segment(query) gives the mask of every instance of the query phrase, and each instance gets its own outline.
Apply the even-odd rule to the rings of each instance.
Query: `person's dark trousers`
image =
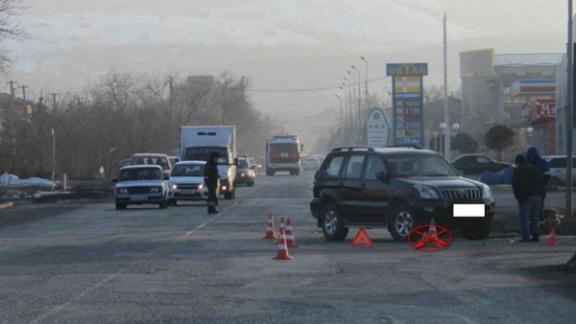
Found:
[[[216,207],[218,204],[218,200],[217,193],[216,195],[217,190],[216,186],[208,186],[208,199],[207,203],[208,209],[208,213],[211,214],[217,213]]]
[[[520,219],[522,236],[522,240],[526,241],[530,240],[530,235],[532,235],[532,239],[537,240],[539,236],[540,220],[540,215],[542,211],[542,207],[543,201],[542,197],[537,195],[532,195],[527,198],[522,202],[520,204]]]

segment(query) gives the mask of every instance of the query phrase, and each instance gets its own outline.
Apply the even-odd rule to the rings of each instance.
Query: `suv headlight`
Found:
[[[416,185],[415,187],[419,193],[421,199],[440,199],[439,193],[433,188],[426,186],[422,186]]]
[[[492,194],[491,189],[488,185],[483,184],[483,198],[492,198]]]
[[[153,193],[159,193],[160,191],[160,187],[152,187],[151,189],[150,187],[150,192]]]
[[[118,193],[121,194],[126,194],[128,193],[128,189],[124,188],[120,188],[119,190],[118,188]]]
[[[178,189],[178,185],[176,184],[172,184],[171,187],[172,190],[177,190]]]

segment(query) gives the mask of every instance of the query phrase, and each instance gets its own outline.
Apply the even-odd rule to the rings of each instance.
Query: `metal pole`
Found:
[[[567,177],[568,181],[567,180],[566,201],[566,217],[571,217],[573,208],[572,203],[572,193],[573,185],[571,180],[573,172],[573,117],[574,95],[574,53],[573,30],[573,0],[568,0],[568,28],[567,51],[567,100],[565,124],[566,134]]]
[[[365,62],[365,97],[367,101],[368,95],[369,97],[368,80],[368,72],[369,68],[367,59],[363,56],[359,57]]]
[[[449,161],[451,161],[451,149],[450,126],[450,121],[448,105],[448,65],[447,42],[447,16],[448,15],[444,14],[443,21],[443,47],[444,67],[443,65],[444,73],[444,120],[446,127],[444,130],[444,148],[445,158]]]
[[[53,190],[55,185],[56,161],[56,147],[55,132],[54,128],[51,129],[52,141],[52,180]]]

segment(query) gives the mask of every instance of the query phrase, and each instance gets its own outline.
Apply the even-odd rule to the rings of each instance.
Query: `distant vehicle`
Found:
[[[386,226],[395,240],[405,241],[412,229],[420,224],[427,224],[433,216],[437,223],[448,228],[457,228],[466,239],[482,239],[489,236],[495,206],[490,187],[477,181],[461,177],[457,171],[437,153],[426,150],[411,148],[341,148],[332,150],[316,174],[313,189],[313,199],[309,206],[312,213],[327,240],[345,240],[350,226],[369,226],[373,227]],[[452,212],[454,204],[474,204],[478,208],[484,208],[485,217],[454,218]]]
[[[170,164],[173,166],[171,167],[175,166],[176,163],[180,162],[180,157],[176,156],[169,156]]]
[[[559,186],[565,186],[567,183],[567,159],[565,155],[552,155],[542,157],[549,163],[550,171],[550,179],[548,183],[548,188],[551,190],[557,190]],[[573,164],[576,168],[576,157],[574,157],[574,162]],[[576,173],[573,176],[573,183],[576,179]]]
[[[157,153],[137,153],[132,156],[130,161],[130,165],[157,165],[161,167],[164,175],[167,179],[169,177],[172,167],[169,157],[165,154]]]
[[[275,175],[276,172],[283,171],[288,171],[292,175],[300,175],[302,168],[301,153],[303,150],[303,144],[301,144],[298,135],[276,135],[268,138],[266,146],[266,175],[271,176]]]
[[[158,204],[161,209],[168,208],[168,189],[163,172],[162,167],[155,165],[131,165],[120,168],[119,178],[115,180],[115,193],[116,209],[126,209],[127,205],[134,204],[140,205],[145,204]]]
[[[481,154],[465,154],[467,155],[462,155],[453,161],[452,160],[452,165],[466,176],[473,175],[480,175],[486,172],[497,172],[510,167],[514,165],[509,163],[504,162],[500,162],[493,159],[488,156]]]
[[[320,168],[321,163],[320,159],[314,156],[307,156],[303,158],[303,166],[304,170],[316,170]]]
[[[257,166],[249,162],[249,158],[239,157],[238,160],[237,169],[236,184],[245,184],[248,186],[254,186],[255,182],[256,174],[255,170]]]
[[[182,161],[207,161],[212,152],[220,152],[220,158],[218,162],[218,166],[221,182],[221,191],[226,199],[235,199],[235,194],[236,160],[237,155],[236,150],[236,126],[182,126],[180,133],[180,149]]]
[[[190,201],[207,200],[208,196],[208,191],[204,184],[204,169],[206,162],[204,161],[183,161],[175,164],[172,170],[172,172],[168,181],[169,193],[169,200],[172,205],[177,205],[178,201],[185,200]]]

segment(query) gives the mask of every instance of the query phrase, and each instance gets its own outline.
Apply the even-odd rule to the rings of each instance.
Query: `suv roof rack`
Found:
[[[352,151],[367,151],[374,152],[374,148],[370,147],[337,147],[339,148],[335,148],[330,152],[335,152]]]

